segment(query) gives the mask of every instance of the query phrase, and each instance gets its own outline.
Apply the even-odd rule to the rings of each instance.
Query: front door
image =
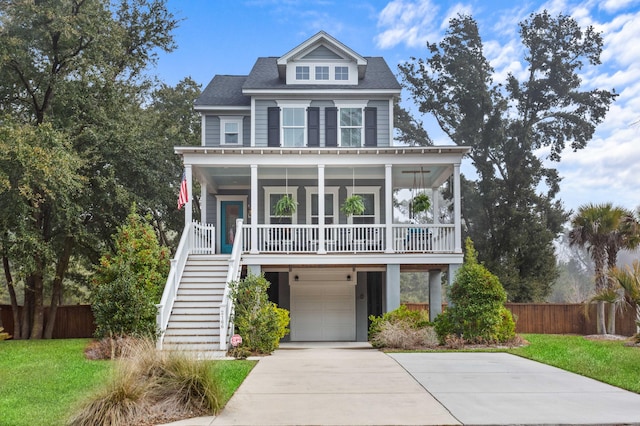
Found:
[[[243,218],[243,201],[221,201],[220,205],[221,207],[221,223],[220,221],[221,228],[220,233],[221,253],[231,253],[234,241],[236,229],[236,219]]]

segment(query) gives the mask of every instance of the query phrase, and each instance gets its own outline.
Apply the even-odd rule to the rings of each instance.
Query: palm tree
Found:
[[[615,267],[609,272],[609,276],[612,282],[624,289],[626,296],[631,302],[635,304],[636,314],[636,326],[637,324],[636,340],[640,340],[640,261],[636,260],[632,263],[632,267],[628,265],[624,268],[619,268]]]
[[[571,221],[572,228],[569,233],[569,244],[585,247],[594,261],[595,269],[596,296],[594,298],[598,303],[597,315],[598,333],[602,334],[606,332],[604,310],[604,295],[611,293],[610,283],[606,274],[606,270],[615,267],[618,252],[622,249],[633,248],[638,245],[637,222],[630,211],[619,207],[614,207],[611,203],[597,204],[590,203],[579,207],[578,212]],[[614,300],[610,305],[609,333],[615,334],[615,314],[616,304]]]

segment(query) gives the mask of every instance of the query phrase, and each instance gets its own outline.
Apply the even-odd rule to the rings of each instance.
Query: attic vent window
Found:
[[[348,80],[349,76],[348,67],[341,66],[337,66],[336,68],[335,66],[335,80]]]
[[[327,66],[318,66],[316,67],[315,68],[315,74],[316,80],[329,80],[329,67]]]
[[[296,80],[309,80],[310,76],[309,71],[309,66],[296,66]]]

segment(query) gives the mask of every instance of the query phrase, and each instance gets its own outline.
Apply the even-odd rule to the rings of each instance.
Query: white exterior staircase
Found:
[[[201,354],[224,356],[224,351],[220,351],[220,306],[222,302],[229,268],[230,255],[207,255],[189,254],[179,284],[164,336],[163,348],[167,350],[177,350],[193,352]]]

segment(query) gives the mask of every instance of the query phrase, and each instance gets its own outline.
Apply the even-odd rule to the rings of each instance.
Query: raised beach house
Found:
[[[290,341],[367,341],[368,315],[377,315],[400,306],[400,277],[403,272],[427,271],[433,318],[440,310],[442,273],[454,271],[462,262],[460,204],[460,162],[468,148],[456,146],[411,147],[394,145],[393,106],[402,89],[383,57],[362,56],[325,32],[318,33],[281,56],[259,57],[248,75],[215,75],[194,105],[202,118],[201,147],[175,147],[175,152],[182,157],[189,196],[197,180],[200,188],[200,218],[193,217],[190,197],[185,207],[185,227],[159,309],[160,347],[180,347],[196,350],[226,350],[229,339],[232,308],[225,285],[245,271],[264,275],[271,282],[270,299],[291,312]],[[399,194],[416,189],[416,181],[431,200],[430,223],[413,223],[393,205]],[[357,194],[364,208],[354,214],[345,214],[344,203]],[[285,197],[296,206],[291,214],[279,206]],[[448,215],[432,214],[446,208]],[[447,199],[437,195],[446,190]]]

